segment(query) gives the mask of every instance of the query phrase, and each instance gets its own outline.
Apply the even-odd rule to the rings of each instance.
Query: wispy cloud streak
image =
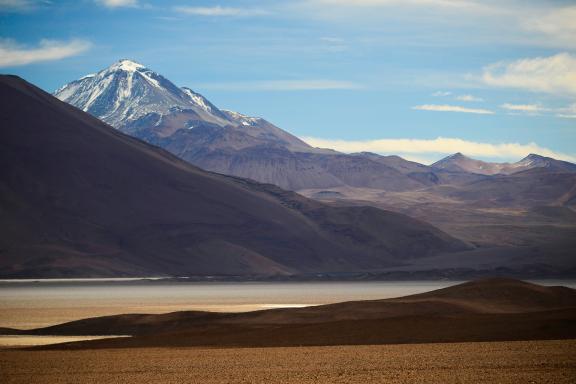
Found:
[[[72,40],[68,42],[42,39],[37,47],[29,47],[21,45],[10,39],[0,39],[0,67],[20,66],[39,62],[59,60],[65,58],[77,55],[87,50],[91,47],[91,43],[83,40]]]
[[[520,159],[531,153],[536,153],[541,155],[569,161],[576,162],[576,155],[557,152],[533,143],[524,144],[516,143],[500,143],[496,144],[470,141],[457,138],[449,138],[439,137],[435,139],[382,139],[358,141],[352,140],[343,140],[325,139],[310,137],[301,137],[304,141],[315,147],[328,148],[347,153],[367,151],[372,152],[390,154],[404,153],[421,155],[432,154],[441,154],[445,155],[460,152],[473,156],[504,159],[509,160]]]
[[[138,6],[138,1],[136,0],[96,0],[97,2],[106,7],[111,8],[130,7],[134,7]]]
[[[502,108],[511,111],[538,113],[539,112],[547,111],[550,110],[537,104],[514,104],[506,103],[499,106]]]
[[[197,16],[218,17],[237,17],[260,16],[267,15],[271,13],[270,11],[258,8],[247,8],[225,7],[220,6],[208,7],[181,6],[172,8],[179,13]]]
[[[444,112],[456,112],[460,113],[483,114],[494,114],[494,112],[486,109],[470,108],[452,105],[444,105],[429,104],[425,105],[420,105],[412,107],[412,109],[417,110],[427,111]]]
[[[482,102],[485,101],[481,98],[471,95],[460,95],[455,97],[455,99],[459,101],[470,102]]]

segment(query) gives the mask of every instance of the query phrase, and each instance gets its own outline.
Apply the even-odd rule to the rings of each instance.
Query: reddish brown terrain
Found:
[[[214,347],[253,347],[347,345],[525,340],[567,339],[576,338],[576,290],[563,287],[546,287],[510,279],[487,279],[462,284],[422,294],[392,299],[350,302],[303,308],[278,309],[241,313],[181,312],[156,315],[129,314],[85,319],[20,333],[31,335],[131,335],[134,337],[80,342],[44,347],[62,349],[207,346]]]
[[[206,383],[211,384],[242,383],[294,384],[339,383],[442,383],[531,383],[572,384],[576,375],[576,342],[572,340],[549,341],[422,344],[363,346],[305,347],[273,348],[227,348],[223,349],[183,348],[159,348],[113,349],[75,351],[0,351],[0,381],[7,384],[45,383],[50,384],[77,383],[97,384],[120,383]]]
[[[524,382],[551,383],[573,383],[576,376],[576,290],[562,287],[546,287],[510,279],[487,279],[411,296],[384,300],[350,302],[298,309],[283,309],[241,313],[178,312],[161,315],[126,315],[92,318],[26,332],[42,335],[130,334],[134,337],[85,341],[24,349],[5,349],[0,351],[0,378],[3,383],[130,383],[134,382],[271,383],[396,383],[419,382],[433,383]]]

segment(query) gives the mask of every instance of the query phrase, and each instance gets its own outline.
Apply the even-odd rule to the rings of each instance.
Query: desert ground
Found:
[[[548,341],[454,343],[397,345],[313,347],[208,349],[198,348],[152,348],[69,351],[42,351],[6,350],[0,351],[0,381],[4,383],[155,383],[409,383],[476,383],[480,382],[503,383],[574,383],[576,379],[576,340]]]
[[[162,314],[128,314],[90,318],[33,330],[1,329],[8,336],[64,336],[125,335],[130,337],[80,341],[26,348],[5,348],[0,351],[0,383],[7,383],[267,383],[469,383],[576,383],[576,289],[558,286],[544,286],[516,280],[499,278],[473,281],[428,292],[391,299],[355,301],[301,308],[283,308],[241,313],[227,313],[184,311]]]

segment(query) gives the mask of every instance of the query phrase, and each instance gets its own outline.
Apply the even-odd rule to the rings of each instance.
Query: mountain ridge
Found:
[[[427,224],[405,216],[372,208],[333,208],[273,186],[204,171],[159,148],[124,134],[88,114],[60,101],[23,80],[13,76],[1,76],[0,81],[0,96],[11,103],[1,105],[0,116],[4,122],[0,131],[0,206],[3,210],[0,227],[4,234],[0,243],[0,275],[4,277],[52,277],[232,274],[290,274],[298,272],[362,270],[400,264],[406,259],[446,251],[467,249],[468,246]]]
[[[274,184],[286,189],[295,190],[312,187],[332,187],[349,183],[382,187],[387,186],[390,190],[420,188],[421,183],[383,164],[342,154],[332,150],[313,148],[302,140],[279,128],[262,118],[250,117],[237,112],[219,109],[201,95],[186,87],[179,88],[160,75],[137,63],[120,61],[90,77],[75,81],[57,91],[55,96],[103,120],[123,132],[163,148],[187,161],[210,171],[252,179],[262,182]],[[378,181],[355,176],[360,161],[365,169],[378,169],[385,175]],[[127,110],[119,100],[124,101],[133,88],[137,90],[128,106],[138,112],[128,116]],[[138,87],[124,79],[140,79]],[[165,89],[158,92],[158,84],[165,85]],[[189,104],[187,98],[194,97],[194,104]],[[101,109],[92,108],[93,104],[101,105]],[[153,76],[157,84],[148,80]],[[205,118],[203,114],[210,114],[211,118]],[[384,181],[393,179],[393,184]]]
[[[247,116],[240,113],[218,108],[203,96],[187,87],[178,87],[162,76],[140,64],[127,60],[120,60],[102,71],[72,82],[55,92],[55,96],[103,120],[121,131],[163,148],[189,162],[207,170],[273,184],[291,190],[343,187],[375,188],[390,191],[409,191],[445,184],[462,184],[507,170],[519,171],[537,166],[558,167],[560,163],[548,158],[544,161],[524,160],[523,164],[515,168],[509,163],[488,163],[468,158],[461,154],[450,156],[429,166],[407,161],[397,156],[384,156],[367,153],[345,154],[327,149],[315,148],[262,118]],[[576,170],[576,164],[571,168],[570,163],[561,163],[564,170]],[[469,166],[456,164],[458,159]]]
[[[486,175],[497,175],[499,174],[508,175],[536,168],[545,168],[554,171],[576,172],[576,164],[532,153],[518,161],[513,163],[503,162],[505,163],[487,162],[471,158],[459,152],[457,152],[442,159],[432,164],[432,168],[442,169],[450,171],[461,172],[461,171]]]

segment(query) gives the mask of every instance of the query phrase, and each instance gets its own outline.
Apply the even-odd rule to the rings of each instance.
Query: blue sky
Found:
[[[64,1],[0,0],[0,72],[18,75],[48,91],[84,75],[100,70],[125,57],[142,63],[181,86],[189,86],[220,107],[262,117],[317,146],[330,147],[347,152],[366,150],[386,154],[395,154],[428,163],[458,150],[476,158],[498,161],[516,161],[531,151],[576,162],[576,3],[572,1],[379,0],[199,1],[93,0]]]

